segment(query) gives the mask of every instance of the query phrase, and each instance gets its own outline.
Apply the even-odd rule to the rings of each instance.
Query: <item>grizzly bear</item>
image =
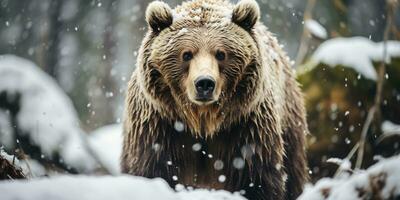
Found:
[[[238,191],[250,199],[294,199],[299,195],[308,176],[305,155],[305,136],[308,132],[301,92],[292,72],[289,59],[283,51],[275,38],[259,20],[260,12],[258,4],[253,0],[243,0],[234,5],[224,0],[193,0],[171,9],[166,3],[158,1],[150,3],[146,11],[146,19],[149,29],[140,47],[136,66],[129,83],[126,99],[126,109],[124,123],[124,140],[121,166],[124,173],[152,178],[159,177],[164,179],[173,187],[179,184],[196,188],[222,189],[230,191]]]

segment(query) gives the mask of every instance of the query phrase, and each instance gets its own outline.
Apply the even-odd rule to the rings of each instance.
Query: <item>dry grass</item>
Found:
[[[20,168],[16,166],[12,163],[0,155],[0,180],[9,180],[18,179],[22,179],[26,178],[24,174]]]

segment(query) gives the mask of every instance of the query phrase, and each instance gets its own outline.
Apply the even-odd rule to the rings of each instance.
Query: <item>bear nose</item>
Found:
[[[209,100],[212,96],[215,86],[215,81],[212,77],[208,76],[201,76],[195,80],[195,85],[197,93],[197,100],[204,101]]]

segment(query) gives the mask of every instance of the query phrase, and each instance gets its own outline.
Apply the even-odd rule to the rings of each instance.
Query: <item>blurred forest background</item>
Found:
[[[103,126],[121,122],[125,89],[131,73],[135,67],[137,52],[147,27],[144,18],[144,12],[149,0],[67,0],[0,0],[0,55],[11,54],[30,60],[51,76],[71,99],[78,114],[80,127],[88,133]],[[269,29],[278,39],[294,62],[294,67],[299,73],[299,79],[304,91],[307,104],[309,126],[311,134],[308,138],[308,152],[310,167],[310,174],[316,179],[323,176],[332,176],[339,164],[326,162],[330,157],[347,158],[355,163],[355,156],[349,155],[358,142],[370,108],[374,103],[379,73],[374,73],[369,77],[353,66],[347,66],[343,63],[324,62],[324,57],[316,60],[320,62],[311,63],[312,57],[320,45],[332,39],[358,37],[348,41],[349,48],[362,38],[375,44],[382,44],[388,21],[388,3],[383,0],[259,0],[262,13],[262,20]],[[399,150],[399,138],[386,141],[384,137],[379,137],[383,134],[382,123],[391,130],[399,131],[396,124],[400,124],[400,60],[399,43],[394,42],[389,45],[394,50],[387,53],[393,62],[387,64],[382,97],[379,106],[380,115],[374,119],[366,138],[366,151],[363,167],[367,167],[376,161],[374,155],[386,156],[397,154]],[[399,27],[400,23],[399,7],[392,7],[392,21],[386,39],[397,41],[400,37]],[[356,59],[365,48],[361,47],[347,52]],[[372,64],[377,71],[383,59],[372,59]],[[167,0],[172,8],[181,1]]]

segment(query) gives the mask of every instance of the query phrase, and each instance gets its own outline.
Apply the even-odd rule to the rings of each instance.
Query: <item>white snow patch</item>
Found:
[[[330,163],[334,163],[334,164],[338,165],[341,170],[351,170],[351,162],[347,159],[333,158],[329,158],[326,162]]]
[[[189,14],[189,12],[185,10],[178,12],[174,9],[172,12],[173,20],[176,21],[182,20],[184,18]]]
[[[21,94],[20,110],[17,115],[18,126],[24,134],[29,134],[28,136],[32,143],[39,146],[46,157],[52,157],[53,153],[59,152],[66,164],[81,171],[89,171],[95,168],[95,162],[87,152],[84,147],[81,137],[82,131],[79,127],[79,119],[71,101],[53,79],[42,71],[33,63],[27,60],[11,55],[2,55],[0,58],[0,91],[5,91],[9,94],[13,94],[17,93]]]
[[[379,192],[382,199],[388,199],[392,195],[400,195],[400,172],[399,168],[400,164],[400,156],[396,156],[389,159],[383,160],[364,171],[359,172],[346,179],[336,179],[324,178],[318,181],[314,186],[307,185],[303,193],[298,199],[299,200],[355,200],[359,199],[359,191],[363,190],[365,195],[371,194],[373,192],[370,184],[378,179],[384,182],[383,187]],[[374,181],[369,180],[374,177]],[[328,197],[324,197],[323,193]]]
[[[353,37],[351,38],[336,38],[328,40],[320,45],[314,53],[311,58],[313,63],[324,63],[334,67],[338,65],[342,65],[345,67],[349,67],[353,69],[365,77],[372,80],[377,80],[377,73],[374,68],[372,61],[378,62],[385,60],[385,62],[389,63],[391,58],[396,57],[400,57],[400,41],[387,41],[387,57],[383,59],[383,48],[384,46],[382,42],[378,43],[371,41],[366,38],[362,37]]]
[[[108,125],[97,129],[90,134],[88,138],[90,146],[96,154],[98,158],[104,166],[109,171],[113,174],[119,174],[121,170],[120,169],[120,159],[122,151],[123,137],[122,131],[123,132],[121,124],[111,124],[113,125]]]
[[[305,21],[305,27],[309,30],[311,34],[317,37],[322,39],[326,39],[328,35],[326,30],[321,24],[314,20],[310,19]]]
[[[398,124],[396,124],[390,121],[384,121],[381,126],[381,129],[384,135],[400,135],[400,125]]]
[[[181,29],[180,29],[177,35],[180,36],[188,32],[188,29],[187,28],[183,28]]]
[[[244,200],[245,198],[236,193],[234,194],[224,191],[211,191],[203,189],[190,191],[183,189],[177,193],[172,190],[165,181],[159,178],[154,179],[150,179],[125,175],[116,177],[108,176],[99,177],[81,176],[63,176],[30,180],[26,180],[4,181],[0,182],[0,194],[2,194],[2,200],[11,200],[15,199],[24,200],[54,199],[63,200],[74,200],[78,199],[83,200],[107,200],[111,199],[118,200],[128,199],[143,200],[153,199],[174,200],[201,200],[205,199],[210,200]]]
[[[232,15],[232,11],[233,9],[230,3],[225,2],[213,3],[202,2],[201,6],[199,8],[195,5],[191,6],[186,4],[192,4],[197,2],[190,1],[186,1],[181,4],[181,6],[176,7],[172,12],[174,23],[175,21],[186,20],[191,20],[198,21],[198,23],[201,19],[202,13],[206,11],[207,10],[212,10],[212,14],[209,19],[209,22],[213,22],[226,23],[231,23]]]

